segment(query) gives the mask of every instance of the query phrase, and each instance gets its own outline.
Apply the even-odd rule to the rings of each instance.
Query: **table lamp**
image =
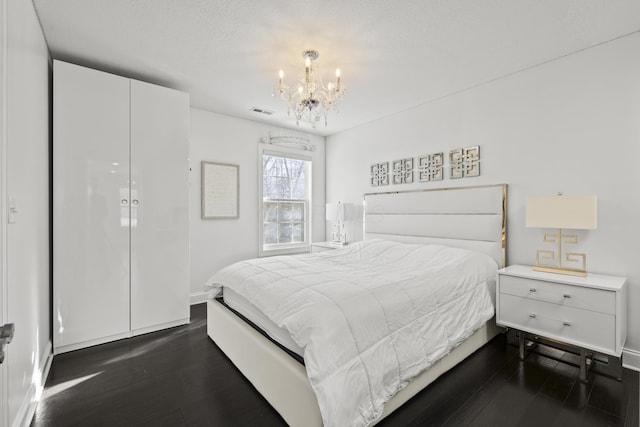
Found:
[[[560,193],[555,196],[544,196],[526,197],[526,227],[545,228],[557,228],[557,233],[545,233],[543,242],[557,244],[556,250],[538,250],[536,254],[536,263],[533,270],[578,276],[586,276],[586,254],[574,252],[562,251],[562,243],[573,244],[578,243],[578,236],[574,234],[565,234],[561,229],[597,229],[597,195],[589,195],[567,196]]]
[[[333,226],[333,230],[331,240],[334,243],[342,245],[346,245],[346,235],[344,231],[344,205],[340,202],[335,203],[326,203],[326,220],[334,222]]]

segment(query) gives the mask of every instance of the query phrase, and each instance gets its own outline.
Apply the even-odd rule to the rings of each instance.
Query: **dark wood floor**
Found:
[[[206,335],[206,305],[192,306],[192,321],[190,325],[55,356],[42,399],[37,408],[33,426],[284,426],[284,421],[252,387]],[[517,359],[515,347],[506,344],[505,335],[500,335],[403,406],[379,425],[386,427],[397,426],[618,426],[637,427],[639,423],[638,373],[625,369],[622,383],[601,375],[592,374],[585,385],[578,380],[578,368],[546,356],[563,356],[559,351],[549,349],[546,355],[533,353],[523,363]]]

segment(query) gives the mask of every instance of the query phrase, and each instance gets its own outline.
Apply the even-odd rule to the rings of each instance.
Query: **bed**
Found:
[[[298,257],[279,257],[257,260],[252,264],[240,264],[229,270],[248,270],[247,279],[240,280],[241,284],[225,287],[226,306],[213,298],[208,301],[207,333],[288,423],[294,426],[322,426],[324,416],[326,425],[345,424],[344,418],[333,418],[333,414],[342,411],[332,406],[335,402],[327,401],[336,389],[334,384],[331,392],[323,391],[325,384],[334,380],[330,370],[333,365],[319,367],[318,356],[308,353],[305,367],[296,356],[313,347],[322,349],[329,341],[305,341],[297,331],[308,329],[297,317],[299,311],[285,313],[286,318],[296,318],[283,329],[283,320],[268,307],[268,300],[282,298],[277,293],[270,297],[259,287],[260,298],[256,302],[267,315],[245,300],[246,292],[243,282],[259,281],[275,273],[263,273],[266,264],[283,263],[278,271],[302,271],[307,268],[309,277],[316,277],[313,268],[330,270],[329,258],[341,256],[354,259],[364,258],[356,250],[379,251],[382,260],[402,249],[411,255],[398,257],[404,263],[415,254],[445,260],[457,257],[477,259],[481,269],[486,269],[489,262],[494,270],[505,265],[506,225],[506,184],[419,191],[372,193],[364,196],[364,242],[356,244],[352,248]],[[427,360],[434,352],[409,363],[408,374],[396,359],[399,374],[390,392],[370,378],[371,367],[366,356],[346,356],[347,361],[357,360],[344,371],[357,372],[339,383],[348,388],[354,380],[364,376],[369,386],[367,392],[384,390],[382,397],[376,395],[373,409],[348,424],[361,425],[374,424],[378,422],[448,370],[493,338],[497,331],[494,320],[485,321],[488,316],[486,304],[477,309],[484,317],[481,327],[477,319],[471,319],[463,332],[454,334],[461,340],[439,350],[436,360]],[[366,276],[366,265],[345,278],[336,272],[330,279],[335,281],[339,290],[356,277]],[[486,291],[475,299],[495,299],[495,273],[488,275]],[[294,280],[288,280],[274,291],[288,292],[286,288],[298,286]],[[347,391],[337,403],[350,408],[349,397],[352,393]],[[334,363],[332,350],[321,357],[321,363]],[[211,282],[219,285],[228,279],[224,273]],[[350,348],[349,344],[337,338],[341,348]],[[325,370],[330,374],[319,378],[318,373]],[[297,339],[287,342],[288,332]],[[418,262],[410,269],[420,269],[422,263]],[[411,284],[413,279],[405,274],[404,280]],[[375,276],[365,278],[367,282],[377,280]],[[280,274],[281,281],[287,279],[287,274]],[[377,301],[382,304],[387,304],[387,298]],[[299,296],[300,290],[293,289],[293,293]],[[342,370],[342,365],[337,365],[336,372]],[[260,324],[260,332],[252,324]],[[307,304],[303,298],[299,304]]]

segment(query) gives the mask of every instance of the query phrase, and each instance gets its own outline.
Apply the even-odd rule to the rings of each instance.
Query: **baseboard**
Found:
[[[130,330],[126,332],[90,340],[85,341],[77,343],[54,347],[54,354],[57,355],[72,351],[106,343],[122,339],[132,337]]]
[[[190,317],[179,319],[172,321],[143,328],[136,329],[131,331],[131,336],[136,336],[158,331],[171,328],[178,326],[186,325],[190,323]]]
[[[200,292],[192,293],[190,296],[190,305],[194,305],[207,302],[207,296],[208,292],[202,291]]]
[[[623,351],[623,366],[626,368],[637,371],[640,371],[640,351],[624,348]]]
[[[40,364],[35,368],[42,367],[42,368],[39,374],[39,384],[32,382],[17,413],[13,423],[13,427],[24,427],[30,425],[34,417],[37,405],[42,395],[44,388],[51,366],[53,358],[52,347],[51,341],[49,341],[46,346],[40,360]]]

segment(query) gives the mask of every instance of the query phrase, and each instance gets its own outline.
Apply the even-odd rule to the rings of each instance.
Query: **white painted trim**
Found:
[[[7,279],[7,241],[6,236],[7,228],[6,205],[5,201],[6,195],[7,170],[6,163],[7,141],[7,69],[8,5],[6,0],[0,0],[0,325],[7,323],[8,310]],[[8,385],[7,364],[0,368],[0,426],[9,426]]]
[[[126,331],[126,332],[90,340],[84,341],[77,343],[58,346],[54,347],[54,354],[56,355],[80,349],[97,345],[122,339],[129,338],[132,336],[130,331]]]
[[[185,318],[176,320],[155,325],[147,327],[132,330],[131,333],[132,337],[171,328],[188,324],[190,323],[190,318]]]
[[[184,318],[173,321],[133,330],[95,339],[84,341],[77,343],[59,346],[54,348],[55,355],[103,344],[129,338],[136,336],[158,331],[178,326],[186,325],[190,323],[190,318]]]
[[[42,373],[42,378],[41,382],[43,390],[52,364],[53,358],[53,354],[52,341],[48,341],[47,345],[41,359],[47,359],[45,360],[41,360],[41,365],[39,366],[44,366]]]
[[[636,371],[640,371],[640,351],[635,350],[626,348],[623,348],[623,367]]]
[[[44,388],[51,366],[53,358],[51,341],[48,341],[47,345],[39,361],[39,365],[35,368],[41,368],[38,378],[39,383],[32,382],[17,413],[13,423],[13,427],[29,426],[34,416],[37,405],[43,393]]]
[[[205,303],[207,300],[207,292],[203,291],[199,292],[191,293],[190,298],[190,305],[194,305],[202,303]]]

